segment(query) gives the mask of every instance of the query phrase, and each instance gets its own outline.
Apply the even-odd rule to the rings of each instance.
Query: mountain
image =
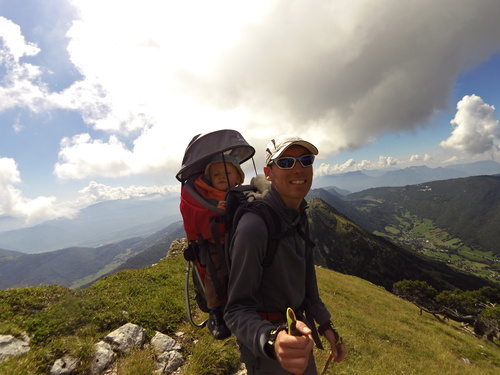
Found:
[[[438,290],[444,290],[458,288],[464,290],[478,289],[484,286],[492,284],[481,278],[452,269],[445,264],[417,254],[410,250],[397,245],[383,238],[368,232],[361,228],[339,213],[335,208],[318,198],[309,199],[310,236],[316,244],[315,255],[317,264],[332,270],[362,278],[390,290],[395,282],[407,279],[424,281],[431,285]]]
[[[471,176],[486,175],[493,175],[500,174],[500,163],[490,160],[488,161],[482,161],[466,164],[454,164],[447,167],[448,168],[465,173]]]
[[[395,216],[402,216],[406,210],[409,214],[430,220],[438,227],[443,229],[451,235],[484,252],[491,251],[498,256],[500,252],[499,230],[500,226],[500,176],[477,176],[473,177],[431,182],[403,187],[375,188],[352,194],[346,197],[351,203],[358,204],[363,208],[365,215],[370,223],[367,228],[372,231],[377,230],[383,232],[386,226],[395,220]]]
[[[114,273],[119,266],[134,256],[143,252],[147,249],[155,249],[154,259],[148,258],[146,252],[141,258],[146,260],[151,264],[166,256],[171,242],[183,234],[179,223],[175,223],[152,235],[145,238],[135,237],[123,241],[94,248],[78,247],[73,247],[56,251],[33,254],[26,254],[12,258],[0,258],[0,289],[15,287],[56,284],[64,286],[76,287],[90,283],[108,273]]]
[[[140,237],[152,234],[171,223],[180,219],[179,204],[179,196],[175,194],[166,195],[155,194],[144,197],[121,200],[107,201],[92,205],[82,210],[75,219],[60,219],[48,221],[32,227],[0,232],[0,248],[4,248],[29,253],[37,253],[71,247],[94,247],[119,241],[136,236]]]
[[[411,185],[433,181],[452,179],[482,175],[492,175],[500,173],[500,163],[493,161],[481,161],[476,163],[451,165],[447,167],[430,168],[425,166],[410,167],[402,169],[385,172],[379,171],[364,171],[350,172],[333,175],[315,177],[314,188],[322,188],[333,186],[339,190],[343,189],[352,193],[378,187],[387,187]]]
[[[13,251],[2,249],[0,249],[0,259],[14,258],[20,256],[25,255],[25,253]]]

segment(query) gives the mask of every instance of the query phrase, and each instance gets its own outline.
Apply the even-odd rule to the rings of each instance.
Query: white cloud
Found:
[[[114,187],[93,181],[90,181],[89,185],[79,191],[81,197],[73,204],[83,207],[99,202],[111,200],[127,199],[137,197],[142,197],[153,194],[160,194],[164,195],[173,194],[180,194],[180,185],[170,186],[134,186],[124,187],[118,186]]]
[[[345,163],[341,164],[337,164],[331,165],[326,163],[322,163],[315,171],[315,175],[320,176],[349,172],[356,171],[366,170],[385,169],[404,164],[399,158],[393,157],[380,155],[378,161],[374,162],[367,160],[363,160],[358,163],[353,159],[348,159]]]
[[[21,183],[20,174],[15,160],[11,158],[0,157],[0,215],[5,215],[23,219],[27,225],[33,225],[39,222],[52,219],[59,217],[72,217],[76,214],[76,210],[66,206],[56,204],[56,197],[51,197],[41,196],[31,199],[24,197],[21,191],[14,186]]]
[[[409,160],[410,163],[415,162],[429,162],[432,160],[432,156],[428,154],[421,155],[417,154],[415,154],[411,156]]]
[[[0,58],[0,66],[5,67],[5,74],[0,82],[0,112],[16,107],[26,107],[34,112],[38,112],[43,104],[43,99],[46,94],[46,89],[43,84],[37,81],[41,74],[41,69],[34,65],[19,61],[24,57],[35,56],[40,50],[35,44],[26,42],[21,32],[20,27],[9,20],[0,16]]]
[[[496,150],[495,140],[500,139],[500,129],[498,125],[498,121],[494,113],[495,107],[487,104],[478,96],[474,95],[470,95],[463,98],[457,105],[457,112],[451,123],[454,127],[451,136],[439,144],[445,148],[449,148],[467,152],[468,154],[475,155]]]
[[[375,2],[368,0],[341,2],[275,0],[246,2],[230,0],[205,1],[187,0],[183,2],[72,0],[80,15],[67,32],[69,57],[83,78],[59,92],[51,92],[40,78],[40,67],[21,62],[21,57],[38,53],[39,47],[25,41],[18,27],[3,19],[10,31],[2,37],[17,48],[2,50],[9,62],[10,85],[0,85],[0,110],[17,106],[37,111],[58,108],[79,112],[92,131],[63,139],[54,172],[60,180],[106,177],[120,177],[144,173],[157,174],[176,173],[187,144],[194,134],[227,127],[239,130],[257,150],[262,150],[269,139],[279,133],[298,133],[316,143],[324,157],[342,150],[352,150],[371,142],[382,134],[407,131],[425,125],[430,117],[446,107],[447,99],[457,75],[500,50],[500,23],[496,21],[500,4],[486,0],[444,0],[440,1],[420,0]],[[261,164],[262,156],[257,152],[256,163]]]
[[[187,84],[204,99],[226,108],[241,106],[276,120],[275,132],[291,128],[315,141],[324,153],[356,149],[388,132],[399,132],[425,125],[429,118],[438,111],[446,108],[447,98],[455,80],[460,71],[481,61],[500,48],[500,24],[497,19],[499,5],[489,1],[385,1],[381,2],[365,1],[333,2],[315,1],[283,1],[273,1],[273,7],[267,16],[244,31],[241,40],[223,55],[211,76],[191,77]]]

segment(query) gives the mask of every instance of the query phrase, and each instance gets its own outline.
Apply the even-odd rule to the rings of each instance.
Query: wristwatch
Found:
[[[269,337],[264,346],[265,351],[268,356],[274,359],[278,359],[277,358],[275,350],[275,345],[276,339],[280,331],[289,329],[288,328],[288,324],[284,323],[269,332]]]

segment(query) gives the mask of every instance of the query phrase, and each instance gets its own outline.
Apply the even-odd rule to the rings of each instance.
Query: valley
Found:
[[[401,209],[402,213],[398,216],[394,215],[394,221],[383,228],[385,230],[374,230],[374,234],[387,238],[393,242],[434,259],[445,263],[456,269],[496,282],[500,282],[500,258],[494,255],[493,251],[475,249],[474,247],[466,243],[461,239],[453,236],[444,229],[437,226],[432,220],[413,215],[408,211]]]

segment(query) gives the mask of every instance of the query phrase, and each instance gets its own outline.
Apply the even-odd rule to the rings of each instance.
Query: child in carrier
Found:
[[[230,188],[243,183],[245,176],[237,159],[229,155],[224,155],[220,154],[212,158],[205,168],[205,172],[195,180],[194,185],[197,192],[208,202],[221,209],[225,209],[225,194]],[[219,231],[218,238],[207,238],[208,244],[208,254],[216,272],[217,280],[213,280],[210,271],[206,273],[204,281],[207,305],[209,312],[208,327],[215,339],[223,340],[231,335],[231,334],[223,319],[223,309],[226,302],[227,288],[227,277],[222,270],[222,261],[219,257],[219,253],[215,242],[224,243],[224,232]],[[217,293],[214,283],[217,283],[223,293]]]

